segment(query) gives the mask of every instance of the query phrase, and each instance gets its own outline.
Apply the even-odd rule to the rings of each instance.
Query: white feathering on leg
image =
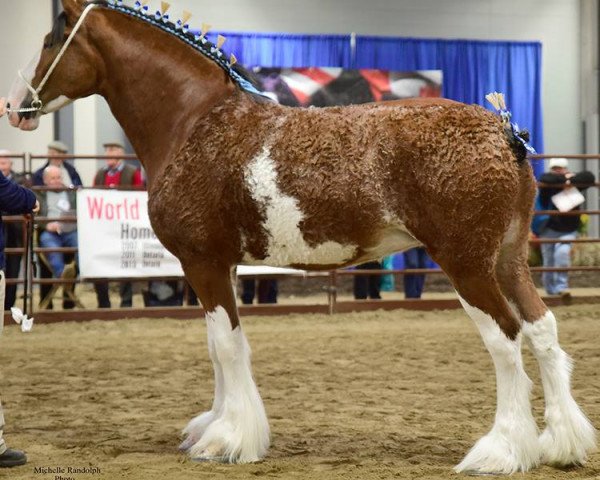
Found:
[[[219,460],[238,463],[245,463],[258,461],[266,455],[270,441],[269,427],[262,400],[252,376],[250,361],[250,348],[240,326],[232,330],[229,317],[224,308],[219,306],[212,312],[207,312],[207,322],[214,345],[215,357],[222,368],[223,400],[214,420],[208,424],[202,436],[190,449],[190,456],[197,460]]]
[[[570,379],[572,368],[572,359],[559,347],[556,321],[552,312],[548,310],[541,319],[533,323],[525,322],[523,326],[523,333],[539,363],[546,403],[545,417],[546,428],[540,437],[540,441],[542,452],[542,459],[544,463],[563,466],[570,465],[578,465],[586,462],[588,452],[596,451],[596,431],[585,415],[572,397],[570,385]]]
[[[510,340],[501,330],[491,316],[467,303],[459,297],[463,306],[478,328],[485,344],[492,357],[496,371],[497,385],[497,409],[494,424],[490,432],[478,441],[460,464],[455,467],[455,471],[478,474],[494,473],[499,474],[509,474],[519,471],[526,471],[538,465],[540,460],[540,449],[538,439],[538,430],[531,412],[530,399],[531,382],[523,369],[521,354],[521,342],[520,335],[514,340]]]
[[[182,443],[178,449],[187,451],[201,438],[207,428],[218,416],[222,406],[223,400],[223,371],[215,351],[214,340],[211,328],[208,328],[210,319],[206,316],[207,328],[207,339],[209,354],[213,366],[215,387],[213,403],[211,410],[203,413],[192,419],[185,428],[182,433],[186,438]]]

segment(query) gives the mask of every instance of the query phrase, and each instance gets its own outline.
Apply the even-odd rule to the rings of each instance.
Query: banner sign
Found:
[[[140,191],[126,191],[99,189],[82,189],[77,192],[77,221],[80,277],[85,278],[104,278],[183,277],[183,273],[179,260],[174,256],[160,243],[151,227],[147,207],[148,192]],[[263,266],[238,266],[237,275],[256,275],[303,274],[300,270]]]
[[[127,191],[96,189],[84,189],[77,192],[77,219],[80,274],[82,278],[104,278],[170,276],[184,276],[179,260],[164,248],[157,238],[150,224],[147,208],[147,191]]]
[[[442,88],[442,71],[434,70],[403,72],[370,69],[350,70],[339,68],[320,67],[300,68],[269,68],[257,67],[252,70],[262,90],[283,105],[292,106],[314,106],[318,107],[367,103],[416,97],[440,97]]]

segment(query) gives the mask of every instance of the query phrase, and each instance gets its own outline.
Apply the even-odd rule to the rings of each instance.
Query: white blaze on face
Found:
[[[8,102],[13,110],[20,108],[23,102],[31,93],[27,86],[26,81],[31,87],[36,68],[40,60],[41,54],[40,50],[21,72],[26,82],[18,75],[12,85],[8,98]],[[28,119],[20,118],[18,113],[9,113],[9,122],[13,127],[17,127],[23,130],[35,130],[39,125],[39,115],[53,112],[72,102],[74,100],[62,95],[44,105],[39,113]]]
[[[26,84],[20,76],[17,76],[12,85],[7,100],[13,110],[21,107],[22,102],[26,99],[30,92]],[[24,130],[32,130],[38,127],[39,121],[37,117],[30,119],[20,119],[18,113],[9,113],[9,123],[14,127],[18,127]],[[21,72],[23,76],[30,84],[35,75],[35,70],[39,62],[41,55],[41,49],[31,60],[25,68]]]
[[[295,198],[285,195],[280,189],[277,183],[277,173],[275,164],[270,155],[270,146],[265,146],[259,154],[251,161],[246,170],[246,182],[252,197],[264,211],[266,216],[263,226],[269,236],[267,258],[258,261],[246,253],[243,260],[246,264],[266,264],[274,266],[284,266],[292,264],[321,265],[342,263],[354,257],[357,249],[355,245],[343,245],[332,241],[328,241],[314,247],[307,244],[299,227],[304,215],[298,206],[298,202]]]

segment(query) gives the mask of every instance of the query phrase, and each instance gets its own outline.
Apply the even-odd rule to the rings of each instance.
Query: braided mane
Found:
[[[249,93],[259,95],[262,97],[269,98],[263,92],[258,89],[254,80],[244,68],[238,65],[232,65],[228,62],[227,57],[221,49],[211,42],[203,35],[197,35],[185,28],[168,20],[167,14],[161,18],[156,19],[154,14],[145,13],[140,9],[135,9],[129,6],[123,5],[122,1],[108,0],[89,0],[85,4],[93,4],[134,17],[162,30],[184,42],[218,65],[222,69],[226,72],[231,79],[243,90]]]

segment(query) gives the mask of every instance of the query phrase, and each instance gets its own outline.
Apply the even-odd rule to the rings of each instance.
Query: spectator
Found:
[[[381,299],[380,291],[381,287],[381,275],[375,274],[377,275],[354,275],[353,281],[354,299],[366,299],[367,297],[371,299]],[[382,269],[382,264],[378,261],[364,263],[356,266],[356,270],[371,270]]]
[[[104,144],[104,155],[112,158],[106,158],[106,165],[97,171],[94,181],[94,187],[138,186],[144,186],[141,170],[125,163],[124,160],[125,150],[123,145],[119,142],[113,141]],[[107,282],[96,282],[95,286],[99,308],[110,308],[109,287]],[[121,282],[119,290],[121,300],[120,307],[127,308],[132,306],[132,286],[131,282]]]
[[[429,258],[425,249],[421,247],[416,247],[403,252],[404,263],[405,269],[416,269],[427,268]],[[404,286],[405,298],[410,298],[417,299],[421,298],[425,280],[425,274],[408,274],[404,276]]]
[[[56,218],[69,215],[76,215],[76,190],[62,191],[47,190],[38,192],[38,199],[41,206],[40,210],[41,216]],[[40,235],[40,246],[46,248],[71,247],[77,247],[77,235],[76,224],[71,222],[61,222],[57,220],[46,223]],[[53,189],[62,189],[66,188],[63,182],[61,168],[50,164],[43,172],[44,186]],[[64,254],[59,252],[50,252],[45,255],[52,268],[53,273],[56,278],[61,276],[65,265]]]
[[[261,279],[257,280],[253,278],[247,278],[242,280],[242,293],[241,298],[243,304],[252,304],[256,295],[256,284],[258,281],[258,304],[277,304],[278,287],[278,283],[276,279]]]
[[[21,222],[8,222],[3,224],[4,246],[11,248],[23,248],[23,227]],[[25,176],[21,174],[16,174],[12,169],[13,161],[11,157],[1,155],[10,155],[9,150],[0,150],[0,170],[4,177],[20,185],[25,182]],[[20,254],[6,255],[5,275],[7,279],[14,279],[19,277],[22,255]],[[15,304],[16,298],[17,284],[6,285],[4,306],[4,310],[10,310]],[[3,216],[8,213],[2,212]]]
[[[63,190],[59,191],[47,190],[36,192],[41,206],[41,216],[56,218],[69,215],[76,215],[76,191],[71,189],[67,191]],[[78,247],[76,224],[72,222],[61,222],[56,220],[44,224],[39,237],[40,247],[47,248]],[[55,189],[64,189],[62,173],[60,168],[50,164],[43,172],[44,187]],[[51,268],[51,274],[56,278],[61,278],[66,262],[65,258],[72,255],[59,252],[49,252],[45,255]],[[40,290],[40,294],[42,301],[51,289],[50,285],[44,285]],[[73,303],[66,295],[63,301],[63,308],[73,308]],[[65,287],[74,289],[74,285],[70,286],[65,285]]]
[[[116,142],[108,142],[103,144],[104,150],[104,155],[112,158],[107,158],[105,166],[97,171],[94,181],[94,187],[103,186],[107,187],[122,186],[143,186],[144,182],[141,170],[140,169],[128,164],[124,162],[125,150],[123,144],[115,141]]]
[[[570,188],[577,188],[583,191],[595,183],[594,175],[588,171],[584,171],[574,174],[568,170],[568,160],[564,158],[554,158],[549,161],[549,172],[544,173],[540,179],[541,183],[551,185],[540,189],[539,196],[539,204],[543,210],[558,210],[554,203],[553,196]],[[579,214],[566,216],[556,215],[549,216],[548,220],[542,228],[539,236],[542,238],[567,241],[575,239],[581,222]],[[571,263],[571,242],[563,243],[545,243],[541,245],[543,267],[569,267]],[[551,295],[560,295],[566,298],[570,297],[568,281],[568,272],[543,272],[542,279],[546,292]],[[571,210],[580,210],[578,205]],[[571,183],[578,187],[570,187]]]
[[[63,156],[68,153],[68,147],[63,143],[59,141],[54,141],[48,144],[47,154],[49,158],[45,165],[33,173],[33,186],[44,186],[44,181],[43,177],[46,167],[51,165],[59,168],[61,173],[62,183],[69,188],[82,186],[81,178],[75,168],[70,164],[66,162]]]

